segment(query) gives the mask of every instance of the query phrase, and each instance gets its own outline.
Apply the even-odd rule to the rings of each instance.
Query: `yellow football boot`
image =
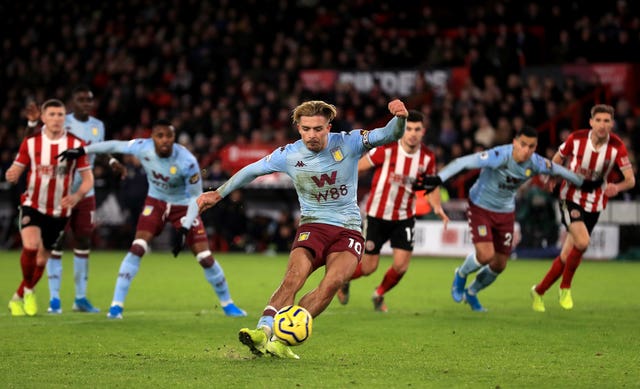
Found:
[[[261,328],[256,329],[242,328],[239,332],[239,338],[240,342],[247,346],[251,351],[254,355],[261,356],[265,354],[266,352],[267,336],[264,330]]]
[[[8,307],[10,312],[12,316],[17,317],[26,315],[24,308],[24,304],[23,300],[10,300],[9,303]]]
[[[545,307],[544,302],[541,295],[536,292],[536,285],[533,285],[530,292],[532,300],[532,309],[537,312],[545,312]]]
[[[573,302],[570,289],[565,289],[561,288],[560,290],[559,297],[559,305],[566,310],[571,310],[573,307]]]

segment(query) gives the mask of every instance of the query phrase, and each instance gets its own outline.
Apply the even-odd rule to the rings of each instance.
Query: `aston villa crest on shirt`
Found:
[[[311,232],[301,232],[298,237],[298,241],[304,241],[309,239],[310,233]]]
[[[146,205],[143,210],[142,215],[145,216],[150,216],[153,211],[154,206],[150,205]]]
[[[333,159],[337,162],[343,161],[344,157],[340,147],[336,147],[336,148],[331,149],[331,152]]]

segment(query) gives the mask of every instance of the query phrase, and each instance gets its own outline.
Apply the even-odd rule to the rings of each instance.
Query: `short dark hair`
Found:
[[[591,118],[592,118],[598,113],[608,113],[613,119],[615,110],[612,106],[604,104],[597,104],[591,108]]]
[[[521,136],[523,135],[527,137],[538,138],[538,133],[536,129],[530,126],[524,126],[516,132],[516,138]]]
[[[80,84],[80,85],[75,86],[72,91],[72,96],[77,94],[78,93],[85,92],[90,93],[92,92],[90,87],[88,85],[84,84]]]
[[[175,132],[175,128],[169,120],[165,119],[157,119],[157,120],[153,122],[152,127],[153,128],[160,126],[162,126],[169,127],[171,130]]]
[[[422,112],[415,110],[409,110],[407,121],[412,122],[421,122],[421,124],[424,120],[424,115]]]

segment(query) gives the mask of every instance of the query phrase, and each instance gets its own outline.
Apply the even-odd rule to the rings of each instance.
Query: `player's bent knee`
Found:
[[[574,247],[578,250],[582,252],[585,252],[588,248],[590,243],[590,239],[585,239],[587,240],[575,240],[574,243]]]
[[[340,279],[336,278],[334,280],[333,276],[332,278],[325,278],[321,284],[322,285],[326,288],[329,294],[337,292],[344,284],[345,280],[344,282],[340,277]]]
[[[506,266],[506,262],[502,262],[498,261],[499,262],[492,262],[491,266],[490,267],[492,271],[499,274],[503,272],[505,270]]]
[[[476,251],[476,260],[483,265],[492,262],[495,256],[495,251],[491,250],[483,250],[479,251]]]
[[[371,267],[362,266],[361,268],[362,276],[367,276],[371,274],[377,270],[377,266]]]

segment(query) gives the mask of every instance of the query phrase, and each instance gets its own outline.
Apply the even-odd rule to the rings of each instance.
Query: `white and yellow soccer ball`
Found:
[[[300,345],[311,336],[313,319],[310,313],[303,307],[296,305],[290,305],[282,308],[274,317],[273,331],[275,336],[286,344],[290,346]]]

